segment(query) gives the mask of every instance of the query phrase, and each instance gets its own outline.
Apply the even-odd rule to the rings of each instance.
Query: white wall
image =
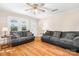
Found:
[[[63,25],[61,25],[61,30],[66,31],[79,31],[79,9],[75,10],[72,10],[64,13],[63,18],[62,16],[62,21],[61,21]]]
[[[40,28],[39,33],[40,31],[39,35],[40,35],[47,30],[53,30],[51,31],[57,30],[61,30],[59,29],[62,23],[61,22],[62,15],[60,14],[56,15],[49,16],[40,20],[39,21],[39,26],[40,24],[39,28],[40,26],[39,30]]]
[[[8,15],[9,16],[13,16],[18,17],[18,20],[22,21],[20,20],[24,19],[29,21],[29,26],[27,27],[31,29],[30,30],[34,33],[35,33],[36,36],[41,35],[45,30],[49,30],[56,31],[54,30],[61,31],[79,31],[79,9],[74,10],[68,11],[62,13],[56,14],[50,16],[49,14],[48,17],[43,18],[39,20],[35,18],[24,15],[19,14],[8,11],[7,12],[5,11],[0,11],[0,32],[2,28],[3,27],[7,26]],[[20,18],[22,19],[19,19]]]
[[[0,10],[0,34],[2,31],[3,26],[4,27],[8,27],[9,29],[8,22],[12,17],[16,19],[18,21],[26,21],[28,23],[26,24],[28,28],[27,29],[32,31],[33,33],[37,35],[37,31],[35,30],[37,30],[37,26],[33,25],[31,25],[35,22],[37,25],[38,23],[37,19],[38,21],[38,19],[28,16],[19,14],[13,12],[2,10]],[[34,28],[33,29],[33,27],[34,27]],[[19,27],[19,29],[20,29],[20,28]]]
[[[51,16],[45,17],[47,18],[40,19],[39,23],[40,27],[39,25],[40,29],[39,31],[40,33],[39,34],[47,30],[49,30],[56,31],[54,30],[59,31],[79,31],[79,9],[74,10],[68,11],[58,14],[56,14]]]

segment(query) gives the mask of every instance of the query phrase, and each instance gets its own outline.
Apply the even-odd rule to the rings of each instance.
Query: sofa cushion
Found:
[[[21,36],[20,35],[18,32],[12,32],[11,35],[12,35],[11,38],[13,39],[15,39]]]
[[[64,38],[65,38],[73,40],[73,39],[75,35],[74,33],[67,33]]]
[[[48,32],[45,32],[46,35],[50,35],[50,32],[46,31]]]
[[[52,36],[53,35],[53,31],[46,31],[45,34],[46,35]]]
[[[59,31],[54,31],[53,33],[53,37],[55,37],[60,38],[61,32]]]
[[[13,39],[12,38],[11,43],[14,43],[17,42],[15,43],[19,42],[19,39]]]
[[[33,35],[32,32],[27,32],[27,36],[32,36]]]
[[[67,38],[61,38],[60,41],[61,42],[65,44],[73,45],[73,40],[71,40]]]
[[[42,39],[46,41],[50,40],[50,36],[46,35],[41,37],[43,38]]]
[[[27,35],[27,31],[21,31],[21,37],[26,37]]]
[[[59,38],[55,37],[51,37],[50,40],[51,41],[59,41]]]

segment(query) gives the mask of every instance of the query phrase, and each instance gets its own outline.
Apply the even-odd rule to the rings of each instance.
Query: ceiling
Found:
[[[58,11],[52,12],[51,11],[41,12],[40,11],[35,15],[31,12],[33,11],[26,11],[24,10],[29,8],[29,6],[24,3],[0,3],[0,10],[1,8],[7,10],[18,13],[26,15],[33,17],[40,18],[47,17],[49,15],[57,14],[62,13],[66,11],[73,10],[79,8],[79,3],[45,3],[45,6],[43,6],[52,10],[54,9],[58,9]]]

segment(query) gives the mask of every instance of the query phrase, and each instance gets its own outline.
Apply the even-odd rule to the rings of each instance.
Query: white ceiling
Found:
[[[31,12],[33,11],[26,11],[24,10],[29,8],[29,6],[28,6],[24,3],[3,3],[5,4],[1,3],[0,4],[0,8],[14,12],[26,15],[38,18],[48,17],[46,16],[51,15],[65,12],[66,11],[73,10],[79,8],[79,3],[45,3],[45,6],[44,7],[54,10],[52,9],[58,9],[58,11],[54,12],[46,11],[48,12],[39,12],[35,15]]]

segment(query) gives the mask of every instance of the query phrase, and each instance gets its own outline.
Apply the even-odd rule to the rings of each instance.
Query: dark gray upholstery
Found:
[[[79,32],[77,31],[63,31],[65,32],[59,31],[52,31],[53,33],[52,37],[51,35],[48,35],[44,33],[41,40],[45,42],[46,42],[58,45],[62,47],[67,48],[72,50],[79,51]]]
[[[26,31],[21,31],[17,32],[10,32],[11,36],[12,34],[11,40],[12,46],[14,46],[25,43],[33,41],[35,37],[32,32]]]
[[[78,47],[79,47],[79,36],[78,36],[73,39],[74,41],[74,45]]]
[[[53,31],[47,31],[46,30],[45,35],[48,35],[53,36]]]
[[[66,44],[73,45],[73,40],[66,38],[61,38],[60,40],[61,42]]]
[[[59,31],[54,31],[53,33],[53,37],[55,37],[60,38],[61,32]]]
[[[50,41],[59,41],[60,39],[56,37],[52,37],[51,36]]]
[[[64,38],[71,39],[73,39],[75,35],[74,33],[67,33]]]

